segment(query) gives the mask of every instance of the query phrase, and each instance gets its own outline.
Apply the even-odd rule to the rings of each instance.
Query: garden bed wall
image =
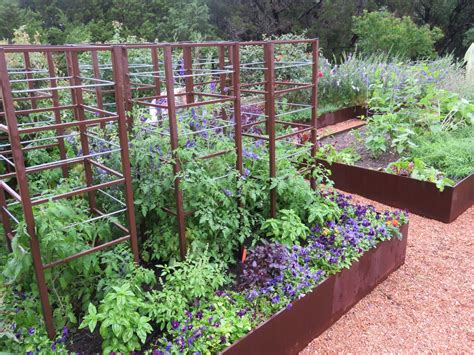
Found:
[[[343,191],[360,195],[387,205],[403,209],[407,209],[411,212],[426,217],[447,223],[451,223],[461,214],[474,204],[474,174],[457,183],[454,187],[445,187],[441,193],[434,183],[419,180],[365,168],[337,163],[328,164],[324,161],[318,161],[332,171],[331,178],[334,182],[334,187]]]
[[[244,337],[223,351],[223,354],[294,354],[304,349],[309,342],[324,332],[361,299],[371,292],[378,284],[386,279],[388,275],[404,264],[406,252],[408,232],[408,224],[401,227],[403,239],[399,240],[395,238],[381,243],[375,248],[370,250],[363,255],[358,262],[353,263],[350,268],[328,278],[302,298],[294,302],[291,308],[282,310]]]
[[[413,213],[449,224],[474,204],[474,174],[470,175],[452,187],[445,187],[442,193],[433,183],[395,175],[366,168],[336,163],[330,165],[321,159],[319,162],[332,171],[331,179],[335,182],[335,187],[346,192],[357,194],[390,206],[408,210]],[[322,121],[318,124],[318,128],[323,128],[326,122],[340,122],[354,118],[359,115],[366,114],[366,109],[362,107],[351,107],[321,116]],[[326,119],[325,115],[330,115]]]
[[[336,112],[331,112],[325,113],[318,117],[317,124],[318,129],[322,128],[339,123],[352,119],[356,118],[362,115],[367,115],[367,108],[360,106],[354,106],[334,111]]]

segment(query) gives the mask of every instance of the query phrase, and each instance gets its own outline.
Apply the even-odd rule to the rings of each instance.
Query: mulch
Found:
[[[319,141],[319,145],[329,144],[333,145],[338,151],[347,148],[352,148],[361,158],[354,164],[358,166],[378,170],[384,170],[390,163],[398,160],[400,156],[390,149],[374,158],[370,152],[366,147],[364,142],[366,137],[366,126],[360,126],[353,129],[339,133],[334,132],[330,135],[323,136]],[[343,130],[340,125],[336,129]]]
[[[301,354],[349,352],[356,353],[382,352],[387,353],[426,352],[474,352],[474,277],[473,273],[474,241],[474,206],[452,223],[446,224],[411,214],[410,221],[406,263],[363,299],[321,336],[313,340]],[[386,206],[354,195],[356,201],[373,204],[379,209],[386,209]]]

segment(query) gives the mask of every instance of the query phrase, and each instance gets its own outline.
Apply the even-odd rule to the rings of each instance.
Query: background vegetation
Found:
[[[358,43],[362,49],[373,50],[374,43],[367,47],[368,32],[364,30],[364,24],[373,26],[369,37],[379,37],[381,49],[389,49],[401,39],[406,39],[422,47],[420,51],[408,54],[409,58],[431,55],[433,42],[439,54],[454,53],[458,58],[462,56],[474,37],[474,2],[467,0],[315,0],[80,0],[0,0],[0,38],[12,41],[15,29],[23,25],[32,38],[38,32],[41,42],[56,44],[91,41],[102,42],[111,40],[114,33],[113,22],[122,22],[125,36],[136,36],[151,41],[193,40],[202,39],[238,39],[243,40],[258,39],[265,35],[300,34],[305,33],[310,37],[318,36],[327,56],[337,55],[352,50]],[[367,18],[362,23],[358,17],[364,15],[364,11],[381,11],[387,11],[384,18]],[[394,29],[394,36],[378,36],[378,29],[383,30],[387,25]],[[413,31],[415,24],[423,27],[417,32]],[[390,13],[402,20],[390,19]],[[409,30],[410,38],[406,38]]]

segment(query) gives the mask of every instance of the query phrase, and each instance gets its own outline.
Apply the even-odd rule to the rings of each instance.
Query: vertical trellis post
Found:
[[[48,51],[49,52],[45,52],[48,69],[48,74],[50,78],[50,84],[53,89],[57,87],[56,70],[52,53]],[[62,124],[61,115],[59,107],[60,103],[59,95],[57,90],[52,90],[51,95],[53,107],[53,111],[54,119],[56,124]],[[66,155],[65,143],[63,137],[64,131],[61,127],[56,130],[58,137],[57,139],[60,157],[62,160],[66,160],[67,156]],[[68,177],[68,165],[61,166],[63,177]]]
[[[166,45],[164,48],[164,55],[165,77],[167,93],[167,106],[170,130],[170,143],[172,151],[173,161],[173,168],[175,193],[176,211],[180,250],[180,255],[184,260],[187,250],[187,243],[185,229],[185,217],[183,201],[183,193],[180,186],[180,180],[179,175],[181,171],[181,166],[177,152],[179,146],[178,137],[178,132],[176,116],[176,108],[174,88],[174,77],[172,59],[172,49],[170,45]]]
[[[318,147],[317,144],[317,123],[318,85],[318,59],[319,57],[318,52],[319,48],[318,47],[319,41],[316,39],[311,42],[312,56],[312,83],[313,85],[311,93],[311,124],[312,128],[311,133],[311,157],[313,161],[311,163],[313,167],[311,171],[310,183],[313,190],[316,190],[316,180],[314,176],[314,165]]]
[[[15,164],[15,174],[17,179],[19,191],[27,232],[30,238],[30,244],[32,259],[42,307],[44,320],[48,336],[52,339],[55,334],[51,306],[50,306],[43,265],[41,260],[40,245],[36,233],[35,226],[35,222],[29,190],[25,164],[21,143],[17,120],[14,108],[14,103],[9,78],[5,53],[4,49],[0,48],[0,77],[4,111],[7,124],[13,159]]]
[[[76,120],[80,122],[86,120],[83,103],[83,97],[81,85],[80,72],[78,59],[78,55],[76,51],[71,51],[66,53],[66,57],[68,66],[68,71],[70,78],[72,100],[74,107],[74,116]],[[89,143],[87,133],[87,128],[83,125],[79,125],[80,139],[82,154],[86,156],[90,155]],[[85,158],[83,162],[87,186],[89,187],[94,185],[93,180],[92,166],[88,158]],[[89,205],[92,213],[96,210],[96,199],[93,191],[89,191],[88,194]]]
[[[130,240],[135,262],[139,263],[139,252],[136,225],[136,219],[134,207],[134,203],[132,186],[131,167],[129,157],[129,150],[127,132],[127,120],[125,108],[125,91],[123,69],[124,62],[123,57],[126,51],[123,46],[114,46],[112,51],[113,73],[115,85],[115,90],[116,110],[119,117],[118,123],[119,139],[121,149],[120,151],[122,164],[122,168],[124,180],[125,196],[125,201],[127,209],[128,220],[129,224],[128,228],[130,236]]]
[[[275,83],[274,46],[273,42],[264,43],[265,80],[265,111],[267,118],[267,130],[269,150],[269,173],[270,181],[276,177],[276,144],[275,121],[276,117],[275,110]],[[277,211],[277,191],[275,187],[270,190],[270,217],[275,219]]]

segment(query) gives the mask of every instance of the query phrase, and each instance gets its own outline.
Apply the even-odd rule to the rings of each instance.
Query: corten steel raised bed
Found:
[[[449,224],[474,204],[474,173],[467,177],[452,187],[445,187],[442,193],[434,183],[423,181],[366,168],[337,163],[329,164],[321,159],[320,162],[332,172],[331,179],[335,182],[335,187],[346,192],[357,194],[390,206],[408,210],[413,213]],[[326,123],[331,124],[342,122],[354,118],[363,114],[367,115],[366,108],[355,106],[324,115],[331,115],[335,118],[321,116],[318,120],[318,128],[323,128]],[[344,133],[342,131],[335,134]]]
[[[282,310],[248,334],[223,351],[222,354],[269,354],[273,355],[284,354],[295,354],[305,348],[307,344],[326,330],[360,300],[368,294],[394,271],[404,264],[406,252],[408,232],[408,223],[400,228],[403,235],[402,241],[396,238],[382,242],[375,248],[368,251],[348,269],[330,277],[317,286],[302,298],[294,302],[291,308]]]
[[[367,108],[360,106],[354,106],[338,110],[334,112],[330,112],[322,114],[317,120],[317,125],[318,129],[322,128],[339,123],[352,119],[356,118],[363,115],[367,115]]]
[[[336,163],[329,164],[321,159],[320,162],[332,172],[331,178],[334,182],[334,186],[338,189],[363,196],[391,206],[408,210],[413,213],[443,222],[450,223],[474,204],[474,174],[470,175],[452,187],[445,187],[441,193],[434,183],[396,175],[366,168]]]

